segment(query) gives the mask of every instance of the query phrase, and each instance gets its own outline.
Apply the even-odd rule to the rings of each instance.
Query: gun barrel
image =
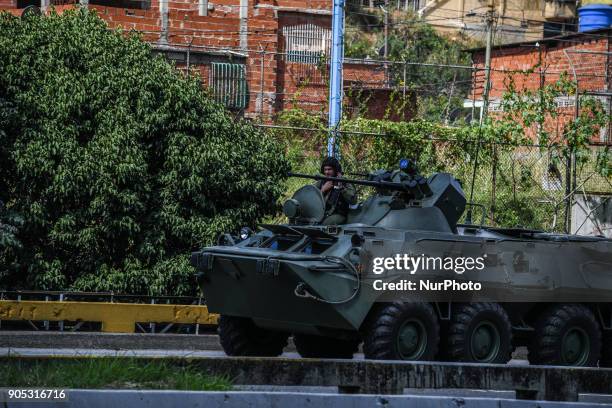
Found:
[[[288,175],[290,177],[294,177],[311,179],[319,181],[333,181],[351,184],[361,185],[380,188],[381,187],[387,188],[395,190],[407,190],[407,187],[402,183],[383,181],[357,180],[338,177],[330,177],[324,176],[303,174],[299,173],[295,173],[289,172]]]

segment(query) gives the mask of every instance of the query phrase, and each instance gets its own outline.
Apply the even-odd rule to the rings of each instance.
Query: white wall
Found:
[[[612,196],[594,195],[587,195],[585,200],[584,196],[580,194],[575,196],[576,202],[572,208],[572,219],[571,232],[580,235],[604,235],[612,239]]]

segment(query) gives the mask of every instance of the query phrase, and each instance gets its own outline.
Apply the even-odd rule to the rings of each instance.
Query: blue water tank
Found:
[[[579,32],[583,32],[597,29],[606,28],[612,26],[612,5],[604,4],[589,4],[578,9],[579,21]]]

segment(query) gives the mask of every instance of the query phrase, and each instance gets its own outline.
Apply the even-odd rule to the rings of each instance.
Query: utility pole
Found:
[[[384,5],[383,9],[384,15],[384,41],[383,56],[384,60],[385,80],[385,85],[389,84],[388,83],[388,76],[389,78],[388,71],[388,39],[389,17],[389,0],[384,0]]]
[[[329,107],[329,118],[328,125],[329,129],[328,146],[328,157],[339,157],[337,128],[341,119],[342,111],[342,101],[343,85],[342,74],[344,50],[344,8],[345,0],[333,0],[332,28],[332,42],[330,72]]]
[[[494,32],[493,28],[495,21],[496,14],[495,16],[494,0],[489,0],[488,9],[485,17],[487,38],[486,39],[485,66],[485,81],[483,95],[483,104],[480,117],[480,124],[482,124],[486,118],[488,111],[490,87],[491,57],[491,51],[493,40],[493,36]]]
[[[535,47],[537,47],[538,51],[539,81],[539,103],[540,115],[544,116],[544,109],[543,90],[545,82],[544,73],[542,63],[543,65],[542,54],[542,48],[539,42],[536,42]],[[542,139],[542,135],[543,131],[542,124],[538,124],[538,143],[540,143]]]
[[[384,0],[384,10],[383,8],[384,16],[384,58],[386,62],[388,58],[388,38],[389,16],[389,0]]]

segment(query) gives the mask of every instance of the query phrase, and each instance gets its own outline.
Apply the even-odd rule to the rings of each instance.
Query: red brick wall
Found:
[[[241,62],[245,59],[229,57],[228,50],[246,55],[246,71],[249,95],[249,103],[245,113],[248,117],[262,115],[269,120],[281,110],[294,106],[322,112],[326,110],[328,94],[327,75],[314,65],[298,64],[286,62],[282,54],[285,40],[282,35],[282,27],[308,23],[331,29],[331,14],[332,0],[247,0],[246,43],[241,41],[240,0],[220,0],[210,1],[214,8],[207,10],[207,16],[199,16],[199,0],[168,0],[167,46],[213,53],[225,52],[227,62]],[[94,10],[108,23],[109,27],[140,31],[146,41],[158,44],[162,38],[162,16],[160,12],[160,0],[151,0],[150,9],[130,9],[90,4],[90,9]],[[384,82],[384,73],[378,64],[346,64],[344,74],[345,85],[380,88]],[[204,85],[208,82],[209,65],[196,66],[192,60],[191,68],[202,76]],[[18,15],[22,10],[14,10],[16,0],[0,0],[0,8],[6,8]],[[57,6],[60,11],[74,6]]]
[[[598,51],[607,52],[609,46],[607,38],[603,36],[594,38],[587,35],[583,38],[578,37],[572,42],[562,41],[552,45],[542,44],[542,67],[545,83],[552,83],[558,80],[561,74],[565,72],[573,77],[572,72],[572,64],[577,71],[577,75],[580,89],[597,90],[603,90],[606,86],[605,75],[598,76],[597,73],[605,74],[605,68],[607,63],[607,56],[591,54],[569,54],[571,65],[563,50]],[[491,98],[500,98],[507,89],[508,80],[513,79],[517,89],[527,89],[536,90],[540,85],[540,74],[538,63],[540,58],[538,49],[530,45],[519,45],[515,47],[496,49],[492,50],[491,65],[491,81],[492,85],[490,94]],[[484,88],[484,51],[474,53],[473,58],[474,67],[481,69],[477,73],[475,86],[477,99],[482,97],[482,92]],[[528,74],[513,71],[526,71],[532,69],[536,71]]]
[[[416,94],[409,91],[406,95],[404,100],[404,95],[398,95],[394,89],[384,88],[377,89],[373,88],[362,89],[356,88],[347,88],[345,91],[345,105],[344,109],[347,116],[354,118],[360,117],[372,119],[378,119],[383,118],[396,121],[408,121],[414,118],[416,114]]]
[[[16,0],[0,0],[0,9],[8,9],[15,8],[16,6]]]
[[[541,46],[542,74],[539,67],[540,51],[531,44],[524,44],[492,50],[491,62],[491,80],[490,101],[500,99],[507,90],[509,84],[512,80],[517,91],[530,90],[537,90],[542,83],[549,84],[556,82],[565,73],[571,81],[576,77],[580,91],[609,91],[612,87],[611,77],[612,73],[611,58],[603,54],[578,54],[570,52],[577,50],[581,51],[610,52],[611,46],[605,32],[594,35],[577,35],[555,42],[543,42]],[[547,117],[545,128],[557,139],[561,139],[565,125],[574,119],[575,107],[558,107],[558,118]],[[485,75],[484,68],[484,50],[473,53],[473,64],[478,70],[475,75],[475,88],[469,98],[482,99]],[[527,133],[535,139],[537,133],[534,128]],[[594,141],[599,139],[599,135],[595,135]],[[612,30],[608,30],[609,36]]]
[[[278,56],[278,68],[276,111],[293,108],[299,108],[315,112],[326,113],[328,103],[329,65],[299,63],[287,61],[282,54]],[[362,88],[380,88],[384,86],[384,71],[381,64],[344,63],[344,86],[358,86]],[[285,38],[282,32],[282,27],[306,24],[312,24],[322,28],[331,29],[331,17],[327,15],[308,15],[292,12],[279,13],[279,44],[278,48],[280,52],[284,52]],[[373,99],[372,103],[376,103]]]

